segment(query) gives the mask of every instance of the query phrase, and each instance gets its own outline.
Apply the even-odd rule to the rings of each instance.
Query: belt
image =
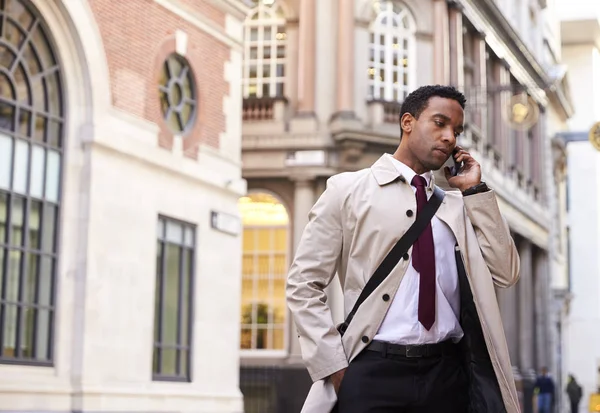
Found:
[[[433,357],[443,355],[456,354],[458,349],[456,344],[449,340],[442,342],[433,344],[415,345],[402,345],[379,341],[373,341],[365,348],[369,351],[380,352],[383,358],[389,355],[402,356],[408,358],[422,358]]]

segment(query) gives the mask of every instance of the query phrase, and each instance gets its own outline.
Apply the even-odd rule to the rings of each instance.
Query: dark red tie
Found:
[[[413,268],[420,274],[419,292],[418,319],[425,329],[430,330],[435,321],[435,279],[436,275],[435,260],[433,236],[431,223],[430,222],[413,246],[412,261]],[[416,175],[410,183],[416,188],[417,216],[420,214],[427,202],[427,197],[425,189],[427,182],[422,176]]]

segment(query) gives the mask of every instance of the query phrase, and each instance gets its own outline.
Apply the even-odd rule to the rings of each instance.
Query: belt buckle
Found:
[[[406,347],[406,349],[405,356],[408,358],[418,358],[422,357],[418,350],[418,347],[416,346],[410,346],[410,345]]]

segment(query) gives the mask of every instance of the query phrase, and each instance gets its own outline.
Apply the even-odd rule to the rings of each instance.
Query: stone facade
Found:
[[[44,26],[60,65],[65,110],[57,263],[50,356],[41,363],[25,358],[29,349],[13,348],[6,335],[0,361],[0,411],[53,411],[57,412],[154,411],[241,412],[243,408],[239,384],[239,278],[241,262],[237,201],[247,190],[241,175],[240,151],[241,113],[242,22],[248,8],[238,0],[200,1],[158,0],[104,1],[46,1],[12,0],[0,2],[1,12],[16,13],[29,8]],[[190,274],[191,283],[179,291],[192,299],[189,316],[189,374],[177,380],[153,379],[157,283],[157,253],[157,225],[159,217],[185,223],[194,235],[185,242],[193,246],[191,271],[180,270],[180,278]],[[192,115],[191,128],[182,133],[166,128],[159,106],[159,73],[166,57],[172,52],[189,65],[198,112]],[[1,324],[11,329],[8,317]],[[230,217],[225,225],[219,217]],[[213,212],[223,215],[210,219]]]
[[[399,140],[398,112],[404,93],[429,83],[453,84],[466,93],[468,104],[466,133],[458,139],[481,162],[484,179],[498,194],[500,206],[511,228],[521,255],[521,281],[512,289],[497,292],[525,412],[532,411],[533,382],[537,370],[546,365],[557,375],[558,345],[556,324],[561,311],[553,309],[552,278],[562,276],[565,252],[559,250],[565,230],[555,219],[565,209],[556,190],[554,154],[561,151],[552,143],[556,133],[564,129],[572,110],[564,84],[552,75],[559,64],[560,41],[555,41],[557,21],[551,1],[423,0],[388,1],[356,0],[279,0],[254,3],[257,8],[277,7],[280,45],[285,47],[285,86],[283,94],[269,90],[257,93],[253,85],[244,89],[244,117],[242,147],[243,171],[251,194],[271,193],[287,211],[289,236],[288,263],[291,259],[313,203],[323,190],[327,178],[336,173],[369,167],[383,152],[394,152]],[[287,346],[260,348],[247,344],[242,351],[242,372],[256,371],[261,365],[297,370],[299,376],[304,374],[295,330],[289,317],[285,318]],[[250,380],[242,380],[242,392],[269,401],[272,413],[287,411],[284,406],[292,399],[295,407],[307,388],[288,398],[266,390],[257,391]],[[245,85],[265,80],[252,68],[266,58],[252,50],[260,41],[246,43]],[[327,290],[335,323],[344,318],[339,284],[336,279]],[[527,107],[534,120],[513,118],[518,102]],[[261,377],[261,389],[275,388],[268,378]],[[396,19],[399,30],[390,29],[386,19]],[[246,33],[252,35],[254,21]],[[272,290],[271,297],[284,292]],[[548,131],[550,121],[556,127]]]

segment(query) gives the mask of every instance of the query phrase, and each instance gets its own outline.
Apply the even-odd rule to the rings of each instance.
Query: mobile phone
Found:
[[[463,163],[461,162],[457,162],[455,158],[456,153],[457,155],[458,149],[459,148],[455,148],[451,156],[454,162],[454,166],[451,169],[451,175],[453,176],[457,176],[460,170],[463,166]]]

